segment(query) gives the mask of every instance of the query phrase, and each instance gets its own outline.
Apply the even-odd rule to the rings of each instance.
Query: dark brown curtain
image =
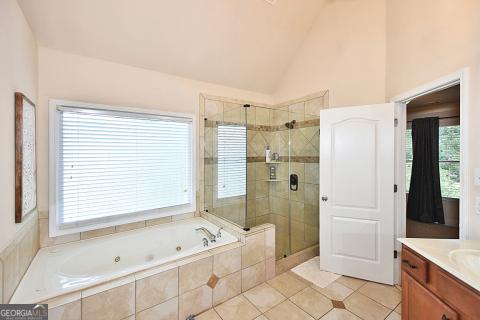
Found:
[[[414,119],[412,123],[413,155],[412,169],[407,208],[407,217],[414,220],[429,223],[436,223],[445,224],[441,192],[439,168],[439,121],[438,117]]]

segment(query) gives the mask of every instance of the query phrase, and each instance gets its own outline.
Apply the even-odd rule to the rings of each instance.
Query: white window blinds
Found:
[[[86,109],[70,107],[57,107],[57,133],[56,194],[57,228],[62,229],[110,221],[121,217],[153,213],[160,209],[171,209],[176,207],[193,205],[192,123],[190,118],[171,117],[119,111]]]
[[[218,199],[244,195],[246,194],[246,148],[247,132],[245,126],[237,125],[218,125]]]

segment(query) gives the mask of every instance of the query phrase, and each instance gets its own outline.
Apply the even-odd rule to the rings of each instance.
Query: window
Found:
[[[246,195],[246,127],[239,125],[218,125],[218,199]]]
[[[439,166],[441,187],[442,197],[449,198],[459,198],[460,194],[460,126],[456,125],[452,126],[439,126]],[[413,150],[411,129],[407,129],[406,136],[406,188],[408,193],[410,183],[413,156]]]
[[[195,211],[193,180],[193,128],[192,117],[154,114],[146,111],[57,102],[51,105],[51,172],[55,176],[51,176],[50,235],[59,235],[164,216]]]

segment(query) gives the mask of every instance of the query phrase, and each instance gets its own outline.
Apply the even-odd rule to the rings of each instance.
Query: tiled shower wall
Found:
[[[327,106],[327,98],[324,91],[320,93],[274,107],[266,106],[255,106],[254,102],[250,108],[243,108],[244,102],[215,97],[201,97],[200,128],[201,161],[200,166],[204,163],[205,194],[202,199],[203,182],[200,186],[200,208],[207,208],[212,213],[243,226],[250,227],[266,223],[276,224],[276,257],[280,258],[289,253],[293,253],[318,244],[319,216],[318,198],[319,188],[319,111]],[[247,124],[248,159],[247,168],[247,199],[240,197],[221,204],[215,201],[216,177],[216,135],[215,126],[220,123],[228,123]],[[266,146],[280,155],[280,162],[275,164],[265,164],[265,150]],[[299,176],[299,191],[289,191],[289,159],[291,172]],[[278,181],[269,181],[269,165],[276,166]],[[288,130],[285,123],[294,120],[296,121],[293,129]],[[288,140],[292,141],[289,150]],[[289,241],[291,235],[291,249]]]

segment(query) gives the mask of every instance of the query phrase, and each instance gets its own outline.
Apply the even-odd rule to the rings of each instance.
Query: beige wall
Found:
[[[0,166],[0,248],[4,248],[15,236],[22,224],[15,224],[14,220],[15,204],[15,178],[14,173],[15,163],[14,140],[14,92],[19,91],[23,93],[33,101],[37,102],[37,51],[35,39],[16,1],[12,0],[1,0],[0,5],[0,105],[1,110],[0,123],[0,144],[2,151]]]
[[[473,185],[473,168],[480,167],[480,146],[479,142],[480,130],[478,123],[480,115],[480,20],[478,15],[480,11],[480,1],[474,0],[453,1],[449,0],[425,0],[421,1],[409,0],[387,0],[387,61],[386,94],[387,100],[394,96],[464,68],[468,68],[470,75],[470,86],[468,123],[469,129],[468,139],[469,165],[466,176],[470,190],[469,223],[469,237],[480,239],[480,216],[474,214],[474,197],[480,193],[480,188]]]
[[[275,94],[276,101],[289,99],[322,89],[329,89],[330,106],[358,105],[384,102],[399,94],[464,68],[468,68],[470,76],[469,113],[468,122],[470,130],[468,137],[469,163],[467,175],[470,199],[469,212],[469,237],[480,238],[480,216],[473,213],[475,196],[479,194],[480,188],[473,185],[472,173],[474,167],[480,167],[480,146],[477,138],[480,134],[480,130],[476,119],[480,119],[480,40],[480,20],[477,15],[480,10],[480,2],[476,0],[453,1],[449,0],[426,0],[422,1],[408,0],[370,0],[366,1],[352,0],[332,0],[326,1],[308,36],[296,55],[284,77],[280,82]]]
[[[480,87],[480,21],[476,15],[480,10],[480,3],[476,0],[465,0],[460,3],[449,0],[400,1],[390,0],[333,0],[324,2],[322,10],[310,32],[278,86],[274,97],[217,85],[171,76],[165,74],[65,53],[45,48],[39,48],[38,100],[37,95],[37,56],[35,40],[15,0],[1,0],[0,5],[0,71],[0,103],[3,107],[0,122],[0,142],[4,151],[0,167],[0,202],[2,206],[0,213],[0,249],[13,238],[18,228],[14,223],[14,148],[13,91],[21,91],[38,103],[38,153],[39,210],[48,210],[48,134],[47,107],[49,98],[64,99],[183,112],[197,112],[199,92],[271,104],[301,96],[323,89],[329,89],[330,106],[354,105],[384,102],[393,96],[464,67],[469,67],[471,78],[470,111],[469,123],[471,130],[469,135],[470,165],[468,178],[471,191],[471,237],[480,238],[480,216],[473,214],[474,197],[480,190],[473,185],[471,174],[473,168],[480,166],[480,154],[478,142],[479,130],[475,120],[480,118],[480,91],[475,89]]]
[[[385,98],[385,0],[332,0],[324,2],[319,14],[309,34],[297,53],[289,68],[275,93],[277,102],[291,99],[324,89],[329,89],[329,106],[357,105],[384,102]]]
[[[48,99],[59,99],[80,101],[121,106],[127,106],[143,108],[153,108],[166,111],[192,113],[196,114],[198,119],[199,105],[199,96],[201,92],[217,95],[264,103],[272,103],[270,96],[168,75],[148,70],[71,54],[40,47],[39,52],[38,144],[38,178],[39,186],[38,195],[40,212],[48,211]]]

